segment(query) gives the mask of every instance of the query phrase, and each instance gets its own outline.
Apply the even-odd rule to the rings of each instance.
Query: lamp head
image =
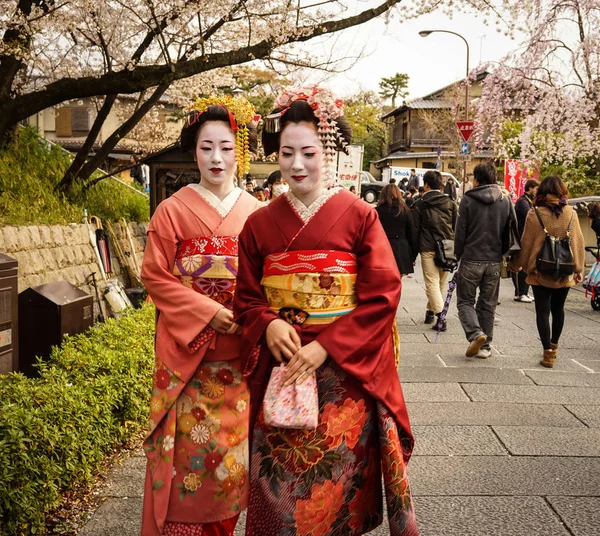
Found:
[[[424,38],[425,37],[429,36],[432,32],[433,31],[428,30],[424,30],[419,32],[419,35]]]

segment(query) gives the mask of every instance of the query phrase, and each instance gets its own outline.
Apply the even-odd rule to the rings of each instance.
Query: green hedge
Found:
[[[118,320],[110,320],[66,341],[60,348],[55,348],[49,361],[40,365],[40,378],[29,379],[20,374],[0,375],[0,532],[2,536],[44,533],[46,511],[61,504],[61,493],[92,481],[108,451],[124,443],[147,425],[153,363],[154,307],[146,304],[141,310],[133,310]]]

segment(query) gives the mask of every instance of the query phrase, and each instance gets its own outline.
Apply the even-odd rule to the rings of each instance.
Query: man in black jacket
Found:
[[[424,193],[413,206],[413,213],[416,227],[419,233],[419,248],[428,301],[425,319],[426,324],[434,323],[434,316],[441,314],[444,303],[444,293],[449,272],[445,272],[435,264],[434,259],[435,245],[437,240],[442,239],[450,240],[454,238],[454,230],[457,218],[457,208],[455,203],[445,194],[440,191],[443,187],[442,175],[437,171],[430,170],[424,174]],[[446,329],[445,321],[442,325],[442,331]]]
[[[515,205],[515,210],[516,214],[519,237],[522,237],[527,215],[533,204],[534,199],[536,195],[539,184],[538,180],[530,179],[525,184],[525,194],[518,199]],[[514,301],[519,301],[525,303],[530,303],[534,300],[528,295],[529,285],[525,282],[527,275],[522,269],[521,271],[512,273],[512,280],[515,288]]]
[[[511,218],[514,218],[514,209],[509,197],[503,194],[501,188],[496,182],[496,171],[492,162],[487,162],[474,167],[474,188],[467,192],[461,201],[455,239],[455,255],[460,262],[457,278],[457,303],[459,319],[470,344],[466,352],[466,357],[488,358],[491,354],[490,344],[493,338],[494,319],[500,284],[500,267],[503,254],[509,250],[509,230]],[[478,288],[479,295],[475,304]]]

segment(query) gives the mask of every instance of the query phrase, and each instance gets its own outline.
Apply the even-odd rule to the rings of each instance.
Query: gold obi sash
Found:
[[[173,274],[180,279],[183,284],[229,308],[231,308],[236,286],[236,279],[238,271],[238,236],[213,236],[211,237],[197,237],[183,241],[178,245],[173,270]]]
[[[271,309],[277,312],[282,318],[290,323],[305,325],[329,324],[352,311],[357,305],[355,290],[357,267],[356,255],[347,252],[327,250],[305,250],[271,254],[264,261],[262,284],[266,299]]]

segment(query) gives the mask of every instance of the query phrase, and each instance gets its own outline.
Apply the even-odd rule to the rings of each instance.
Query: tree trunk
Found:
[[[170,87],[171,80],[164,82],[156,88],[152,95],[136,110],[132,116],[115,131],[103,144],[100,150],[82,166],[69,186],[74,184],[76,180],[84,183],[88,181],[90,177],[108,156],[120,140],[129,133],[158,101],[165,91]]]
[[[106,96],[103,104],[96,117],[88,135],[83,145],[76,155],[71,165],[64,175],[60,183],[56,186],[56,190],[63,193],[67,192],[71,188],[83,166],[99,134],[101,129],[109,114],[117,97],[115,94]]]

